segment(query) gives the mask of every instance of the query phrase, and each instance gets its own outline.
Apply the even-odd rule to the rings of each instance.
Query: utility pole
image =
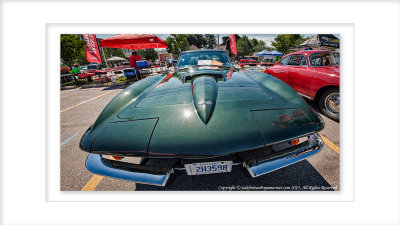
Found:
[[[108,67],[108,63],[107,63],[103,49],[100,45],[100,43],[95,34],[97,44],[99,49],[101,50],[101,53],[98,54],[104,55],[103,56],[104,64],[105,62],[107,69]]]
[[[219,34],[217,34],[217,37],[218,49],[220,49],[219,40]]]

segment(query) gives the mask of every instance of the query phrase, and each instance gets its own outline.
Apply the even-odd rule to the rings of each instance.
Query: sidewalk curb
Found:
[[[79,88],[84,89],[88,88],[103,87],[117,87],[126,85],[126,82],[122,83],[104,83],[89,85],[85,85],[79,86],[81,87],[74,85],[76,86],[65,86],[61,87],[61,90],[74,89]]]
[[[60,90],[61,88],[61,90],[74,89],[79,88],[79,86],[75,85],[73,86],[61,86]]]

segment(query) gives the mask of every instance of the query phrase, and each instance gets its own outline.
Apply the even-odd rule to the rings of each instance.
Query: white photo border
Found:
[[[400,3],[394,0],[374,1],[295,1],[291,0],[275,1],[186,1],[106,1],[20,1],[2,0],[0,4],[1,32],[1,68],[1,142],[0,163],[1,169],[0,224],[125,224],[129,223],[152,224],[261,224],[400,224],[399,172],[400,168],[399,137],[400,68],[399,64],[400,16]],[[302,201],[230,202],[117,202],[112,201],[90,202],[60,202],[49,191],[46,176],[52,184],[52,167],[45,166],[53,156],[46,157],[46,152],[51,146],[46,137],[55,137],[50,134],[52,124],[46,120],[54,121],[54,115],[46,107],[53,97],[49,95],[54,88],[45,89],[52,83],[44,73],[52,70],[51,65],[45,64],[57,59],[49,58],[46,40],[54,42],[58,40],[46,39],[48,24],[94,24],[89,31],[102,34],[102,24],[153,23],[184,23],[281,24],[294,23],[300,25],[316,23],[325,24],[354,24],[354,76],[355,86],[347,87],[347,82],[342,81],[342,89],[350,94],[354,93],[354,99],[343,99],[343,104],[355,103],[348,107],[344,106],[345,111],[354,107],[355,114],[345,114],[345,119],[341,119],[342,127],[350,123],[355,130],[344,137],[345,130],[341,130],[341,141],[352,137],[355,147],[354,181],[354,200],[337,202]],[[341,179],[349,172],[343,166],[347,158],[341,150]],[[118,198],[129,197],[134,193],[108,192]],[[74,201],[96,193],[78,192],[78,196]],[[191,198],[199,192],[183,192],[182,195]],[[152,192],[157,198],[171,193]],[[318,194],[324,198],[337,193],[329,192]],[[258,192],[251,192],[248,196],[263,196]],[[286,192],[290,198],[300,193]],[[343,189],[348,184],[341,182]],[[257,33],[279,33],[266,31]],[[394,63],[388,65],[386,59]],[[342,64],[348,63],[346,58]],[[345,47],[341,46],[342,53]]]

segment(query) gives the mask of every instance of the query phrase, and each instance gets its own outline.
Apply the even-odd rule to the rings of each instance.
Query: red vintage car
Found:
[[[271,67],[266,69],[264,72],[278,78],[286,83],[290,86],[302,96],[318,103],[321,110],[325,115],[334,120],[339,120],[340,108],[340,80],[339,53],[323,50],[310,50],[306,51],[295,52],[287,55],[277,62]]]
[[[256,60],[251,58],[246,58],[248,59],[240,59],[239,64],[242,68],[245,64],[246,65],[255,66],[257,62]]]

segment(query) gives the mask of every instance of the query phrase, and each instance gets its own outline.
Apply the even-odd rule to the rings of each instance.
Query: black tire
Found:
[[[327,90],[324,91],[320,96],[318,100],[319,106],[324,115],[336,121],[340,121],[340,95],[339,88],[337,87],[335,88],[331,88]],[[338,110],[335,109],[336,105],[334,107],[330,108],[330,104],[331,106],[333,104],[338,104]],[[339,101],[338,103],[334,103],[336,96],[338,97]]]

